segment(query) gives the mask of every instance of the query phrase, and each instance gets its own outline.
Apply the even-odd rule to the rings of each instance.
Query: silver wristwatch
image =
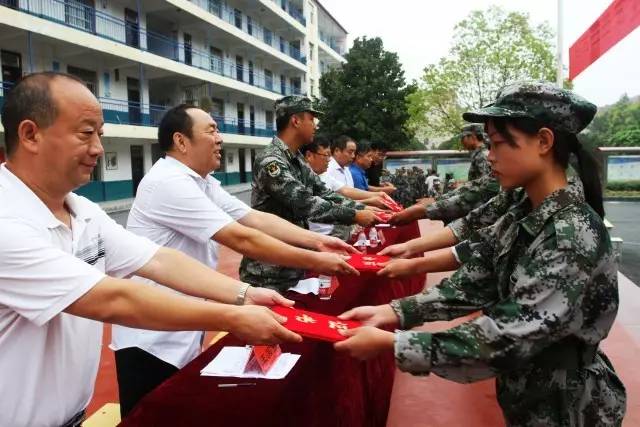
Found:
[[[240,289],[236,298],[235,304],[238,305],[244,305],[247,292],[251,285],[247,283],[243,283],[240,288]]]

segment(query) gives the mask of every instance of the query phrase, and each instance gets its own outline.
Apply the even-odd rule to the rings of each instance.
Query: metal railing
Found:
[[[104,97],[99,97],[99,101],[103,110],[104,119],[106,123],[129,125],[157,127],[167,110],[172,107],[154,104],[147,104],[136,102]],[[220,132],[242,135],[267,137],[271,137],[275,135],[273,124],[267,124],[266,122],[254,121],[247,119],[240,120],[236,117],[212,115],[218,125]]]
[[[275,3],[283,10],[285,11],[296,20],[306,27],[306,20],[301,10],[294,6],[289,1],[285,0],[271,0]]]
[[[140,28],[138,24],[127,22],[118,18],[97,10],[76,0],[32,0],[26,1],[0,0],[0,5],[5,6],[85,32],[170,59],[181,63],[255,86],[281,95],[302,94],[301,90],[295,86],[286,84],[270,85],[263,72],[257,72],[231,61],[223,60],[220,56],[193,48],[190,43],[179,43],[170,36]]]
[[[223,4],[218,0],[189,0],[195,5],[207,11],[255,38],[256,39],[306,65],[306,58],[297,47],[293,46],[290,42],[285,40],[280,36],[262,25],[240,11]]]
[[[320,39],[333,50],[337,53],[342,56],[345,54],[344,50],[338,43],[336,38],[328,36],[322,32],[319,32]]]

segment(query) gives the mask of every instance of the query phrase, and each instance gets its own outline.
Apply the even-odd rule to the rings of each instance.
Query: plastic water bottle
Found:
[[[318,295],[320,300],[327,300],[331,299],[331,291],[332,277],[325,275],[321,275],[318,277],[320,286],[319,287],[319,291]]]
[[[376,228],[372,227],[369,232],[369,242],[371,247],[374,248],[378,246],[379,242],[378,234]]]

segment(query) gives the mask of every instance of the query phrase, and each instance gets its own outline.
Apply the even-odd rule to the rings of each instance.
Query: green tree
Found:
[[[623,147],[640,146],[640,97],[633,100],[624,94],[619,101],[612,105],[601,108],[592,122],[581,136],[581,140],[585,143],[588,148],[593,149],[600,146],[614,146]]]
[[[461,112],[481,107],[491,102],[500,88],[509,83],[520,80],[553,80],[555,76],[555,61],[552,42],[553,34],[547,23],[534,26],[530,25],[528,13],[507,12],[495,6],[483,11],[474,11],[455,26],[453,40],[449,53],[436,64],[427,66],[418,84],[418,89],[407,98],[411,115],[408,128],[432,137],[445,137],[457,133],[463,123]]]
[[[413,85],[407,85],[397,54],[384,50],[382,39],[362,37],[355,40],[353,46],[345,56],[346,63],[323,74],[320,81],[320,87],[323,98],[318,103],[325,112],[320,122],[320,132],[332,136],[346,134],[356,139],[366,139],[383,143],[390,149],[405,149],[415,146],[414,135],[404,126],[409,118],[408,107],[404,99],[416,89]]]

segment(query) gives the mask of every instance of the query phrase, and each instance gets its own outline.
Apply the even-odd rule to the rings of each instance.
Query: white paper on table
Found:
[[[232,347],[228,346],[223,348],[213,360],[201,370],[201,376],[208,376],[271,379],[281,379],[285,377],[295,365],[300,357],[300,355],[288,353],[282,353],[271,368],[266,374],[256,371],[248,372],[244,372],[246,366],[251,354],[252,349],[250,346],[242,347]]]
[[[287,290],[296,292],[302,294],[307,294],[311,293],[317,295],[319,294],[320,283],[319,278],[315,277],[316,278],[310,278],[298,281],[295,287],[291,287]]]

